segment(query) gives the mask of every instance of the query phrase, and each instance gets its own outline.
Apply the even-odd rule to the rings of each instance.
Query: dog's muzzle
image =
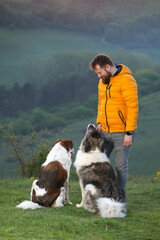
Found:
[[[96,129],[96,126],[92,123],[90,123],[87,127],[87,131],[90,130]]]

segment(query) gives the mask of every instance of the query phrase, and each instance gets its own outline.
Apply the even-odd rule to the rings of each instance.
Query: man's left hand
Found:
[[[132,135],[129,135],[125,134],[124,139],[124,146],[127,147],[131,145],[132,145]]]

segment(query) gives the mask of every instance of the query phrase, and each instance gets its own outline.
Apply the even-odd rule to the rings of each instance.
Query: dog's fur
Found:
[[[34,209],[42,207],[63,207],[63,200],[65,200],[65,204],[71,204],[68,197],[68,184],[71,164],[71,160],[73,149],[73,142],[70,140],[57,140],[53,147],[47,156],[46,161],[42,165],[39,174],[39,180],[35,180],[32,185],[31,192],[31,201],[24,201],[16,207],[26,209]]]
[[[80,204],[77,204],[77,207],[83,207],[87,210],[91,212],[97,212],[104,218],[112,218],[125,217],[125,193],[119,186],[113,169],[107,156],[104,152],[104,148],[105,140],[101,136],[101,135],[97,130],[94,124],[89,124],[87,128],[86,134],[84,138],[81,143],[80,148],[77,153],[76,158],[74,165],[76,168],[79,179],[82,195],[82,200]]]

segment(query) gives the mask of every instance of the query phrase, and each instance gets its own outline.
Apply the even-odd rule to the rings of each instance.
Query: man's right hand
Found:
[[[100,134],[102,130],[102,125],[100,123],[97,125],[97,129]]]

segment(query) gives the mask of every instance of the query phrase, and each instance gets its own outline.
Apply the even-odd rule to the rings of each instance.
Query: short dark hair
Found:
[[[98,65],[101,67],[105,67],[107,64],[111,66],[114,66],[114,64],[110,57],[108,55],[104,54],[99,54],[97,55],[96,55],[90,63],[89,66],[90,64],[90,68],[94,70],[97,64]]]

